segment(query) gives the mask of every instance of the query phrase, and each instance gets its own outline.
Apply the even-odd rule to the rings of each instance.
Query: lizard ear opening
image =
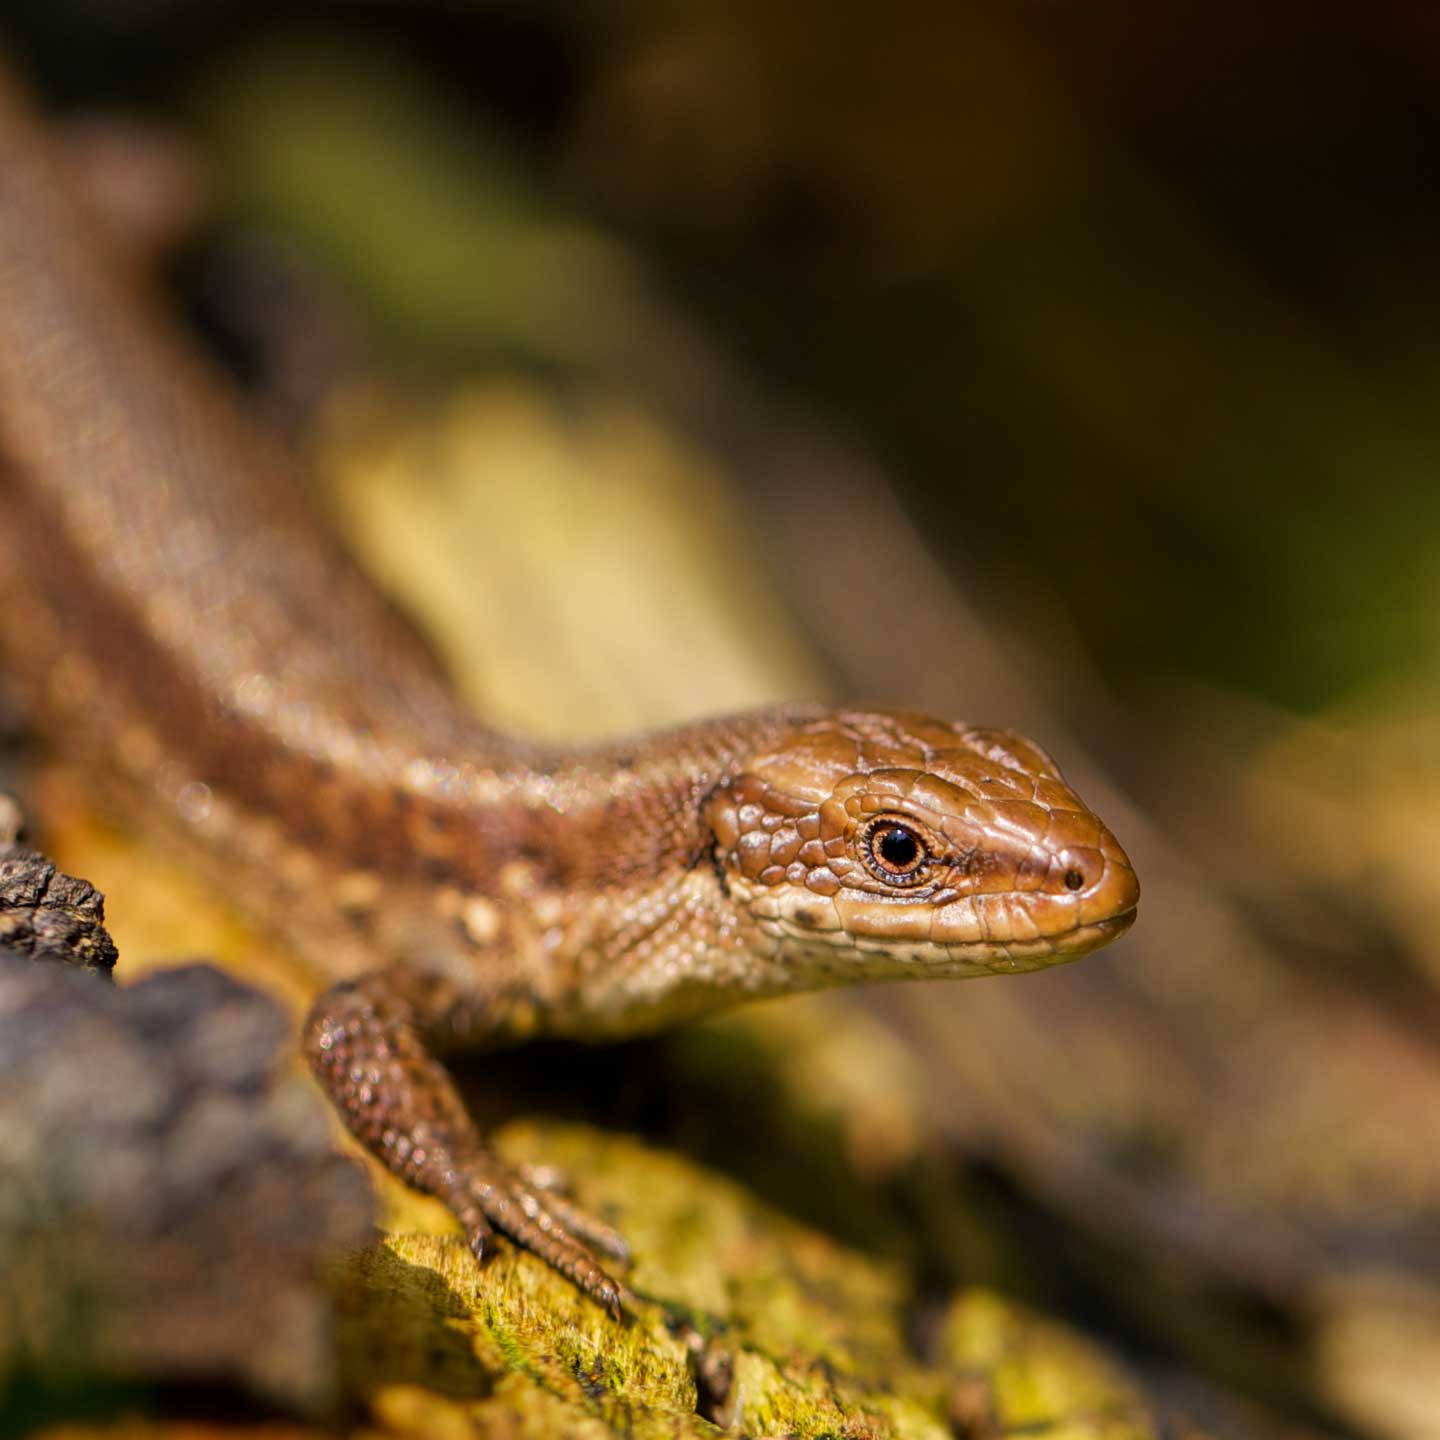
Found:
[[[702,829],[694,865],[708,864],[713,871],[723,894],[730,898],[730,871],[738,866],[737,849],[741,831],[739,812],[743,801],[736,791],[736,780],[717,784],[702,801],[699,810]]]

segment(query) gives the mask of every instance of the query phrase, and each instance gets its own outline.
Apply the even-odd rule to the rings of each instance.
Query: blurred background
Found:
[[[1120,1348],[1168,1405],[1221,1433],[1440,1436],[1440,404],[1440,18],[1426,5],[938,3],[465,0],[193,4],[175,0],[7,0],[2,35],[68,128],[77,172],[164,275],[210,346],[314,457],[339,525],[434,637],[478,706],[506,724],[565,737],[610,732],[796,695],[868,699],[1023,729],[1048,748],[1129,849],[1147,888],[1133,934],[1080,966],[1012,984],[903,989],[786,1004],[675,1042],[676,1103],[620,1117],[690,1147],[807,1221],[909,1266],[922,1293],[979,1277],[1072,1319]],[[185,950],[164,928],[134,930],[111,908],[125,958]],[[696,1132],[684,1095],[721,1097]],[[56,855],[109,889],[89,851]],[[774,1154],[809,1154],[810,1170],[786,1180]]]

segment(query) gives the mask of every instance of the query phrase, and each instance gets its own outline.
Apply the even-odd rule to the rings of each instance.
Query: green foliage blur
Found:
[[[96,101],[174,99],[256,37],[296,34],[344,67],[369,46],[394,59],[393,86],[420,83],[466,130],[448,143],[488,152],[471,206],[505,208],[516,194],[620,235],[772,385],[813,402],[877,449],[938,554],[1008,597],[1021,624],[1064,615],[1052,643],[1078,647],[1122,695],[1179,677],[1305,711],[1416,669],[1433,670],[1440,424],[1433,399],[1440,300],[1432,272],[1440,231],[1436,183],[1440,30],[1426,7],[1190,6],[1119,0],[1065,7],[916,1],[882,9],[849,3],[541,3],[260,5],[17,0],[7,17],[55,94]],[[474,289],[534,310],[570,259],[536,254],[534,272],[477,258]],[[497,343],[553,363],[559,336],[605,324],[602,284],[598,314],[562,313],[545,343],[503,332]],[[349,99],[385,112],[387,80],[378,71]],[[375,213],[406,213],[414,195],[364,194]],[[415,230],[388,266],[423,268]],[[473,328],[473,298],[455,316]]]

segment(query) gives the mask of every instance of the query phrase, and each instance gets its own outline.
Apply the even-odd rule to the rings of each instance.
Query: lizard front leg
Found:
[[[318,999],[305,1023],[304,1050],[317,1078],[353,1134],[396,1175],[418,1189],[438,1196],[456,1215],[478,1260],[486,1257],[497,1231],[540,1257],[618,1318],[624,1291],[596,1259],[595,1249],[622,1260],[627,1249],[617,1233],[584,1214],[531,1178],[500,1160],[483,1142],[438,1055],[462,1039],[472,1044],[484,1028],[483,1009],[440,980],[395,968],[335,986]]]

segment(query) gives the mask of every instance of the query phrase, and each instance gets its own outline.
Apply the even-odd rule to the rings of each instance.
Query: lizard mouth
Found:
[[[1030,939],[991,940],[963,948],[968,952],[966,957],[994,973],[1010,973],[1038,969],[1074,960],[1121,936],[1133,925],[1138,913],[1138,902],[1121,912],[1091,921],[1082,921],[1063,931]]]
[[[909,940],[861,933],[832,932],[833,939],[849,946],[870,979],[938,979],[1024,973],[1067,963],[1116,939],[1128,930],[1136,918],[1137,906],[1132,902],[1126,909],[1091,920],[1082,919],[1046,934],[1032,930],[1023,937],[995,930],[947,940],[921,935]],[[849,966],[828,958],[829,947],[814,934],[787,926],[786,931],[792,940],[809,942],[807,950],[812,961],[819,961],[827,984],[845,976]]]
[[[1096,920],[1080,923],[1071,930],[1047,939],[1056,952],[1065,952],[1075,948],[1078,954],[1119,937],[1131,928],[1138,915],[1138,901],[1119,913]]]

